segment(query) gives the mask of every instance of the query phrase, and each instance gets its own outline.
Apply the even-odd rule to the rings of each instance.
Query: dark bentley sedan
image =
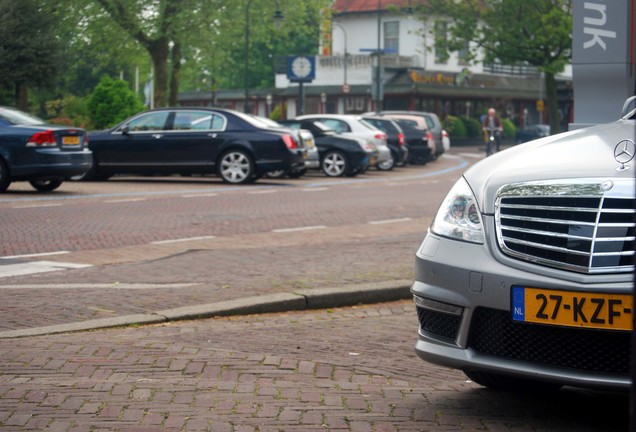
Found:
[[[340,135],[317,119],[298,119],[281,121],[284,126],[294,129],[304,129],[310,131],[314,137],[315,144],[318,149],[320,160],[320,167],[326,176],[332,177],[347,176],[355,176],[366,171],[368,167],[377,163],[378,151],[374,146],[362,138],[346,137]]]
[[[13,108],[5,107],[0,107],[0,192],[6,191],[10,184],[15,181],[29,181],[34,188],[40,191],[51,191],[59,187],[65,178],[76,175],[81,175],[90,169],[92,163],[90,151],[86,148],[86,133],[83,129],[71,127],[51,125],[38,118]]]
[[[253,182],[269,171],[299,169],[304,165],[305,151],[295,136],[287,130],[269,128],[251,117],[233,110],[214,108],[162,108],[148,111],[135,115],[109,130],[89,133],[89,143],[94,159],[93,167],[83,179],[106,179],[115,174],[167,175],[172,174],[218,174],[226,183],[239,184]]]

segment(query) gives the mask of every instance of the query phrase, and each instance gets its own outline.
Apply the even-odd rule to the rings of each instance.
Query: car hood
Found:
[[[599,182],[621,178],[633,180],[635,174],[634,159],[625,164],[626,170],[617,170],[620,165],[615,158],[614,151],[617,145],[625,139],[635,142],[636,120],[621,120],[616,122],[568,132],[543,138],[502,151],[479,162],[465,172],[464,176],[472,189],[481,211],[488,214],[494,213],[496,194],[501,187],[513,183],[535,181],[548,181],[566,179],[598,178]]]

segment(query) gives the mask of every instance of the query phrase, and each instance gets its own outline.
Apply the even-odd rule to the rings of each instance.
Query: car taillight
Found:
[[[54,134],[50,129],[46,131],[38,132],[32,135],[27,142],[26,147],[49,147],[56,146],[57,144]]]
[[[377,139],[386,139],[386,134],[384,133],[378,133],[376,134],[375,134],[374,138]]]
[[[434,139],[434,138],[431,132],[429,130],[426,135],[426,139],[429,141],[435,140]]]
[[[442,130],[442,137],[447,137],[449,136],[446,130]]]
[[[403,133],[399,133],[398,136],[398,144],[399,146],[403,146],[405,142],[405,138]]]
[[[298,148],[298,145],[291,135],[286,134],[282,137],[288,149],[292,150]]]

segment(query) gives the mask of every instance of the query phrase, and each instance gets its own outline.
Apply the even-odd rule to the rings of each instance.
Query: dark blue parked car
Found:
[[[34,188],[40,191],[51,191],[59,187],[66,178],[77,175],[82,175],[91,168],[92,162],[91,152],[87,148],[86,132],[80,128],[51,125],[38,118],[13,108],[5,107],[0,107],[0,192],[6,191],[10,184],[15,181],[29,181]]]
[[[536,139],[545,137],[550,135],[550,126],[542,124],[528,125],[524,129],[518,130],[516,132],[515,142],[518,144],[522,143]]]
[[[94,166],[84,179],[106,179],[115,174],[164,175],[217,174],[225,182],[235,184],[251,183],[270,171],[295,171],[303,169],[306,152],[302,142],[287,129],[269,127],[251,116],[228,109],[199,107],[177,107],[156,109],[137,114],[109,130],[89,133],[90,148],[93,152]]]

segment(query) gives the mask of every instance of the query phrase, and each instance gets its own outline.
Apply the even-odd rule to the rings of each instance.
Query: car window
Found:
[[[429,129],[432,130],[435,128],[435,123],[433,119],[429,116],[424,116],[425,119]]]
[[[128,129],[130,132],[134,132],[157,131],[164,130],[169,113],[169,111],[163,111],[159,112],[156,112],[145,114],[135,118],[128,123]]]
[[[337,132],[337,133],[350,132],[350,128],[349,127],[345,122],[335,119],[320,119],[320,121],[330,129],[331,129]]]
[[[214,113],[201,111],[176,111],[173,123],[173,130],[193,130],[197,131],[218,130],[223,129],[224,123],[224,118]]]
[[[374,131],[375,131],[381,128],[377,127],[376,126],[369,123],[362,119],[361,120],[360,118],[359,123],[368,129]]]

